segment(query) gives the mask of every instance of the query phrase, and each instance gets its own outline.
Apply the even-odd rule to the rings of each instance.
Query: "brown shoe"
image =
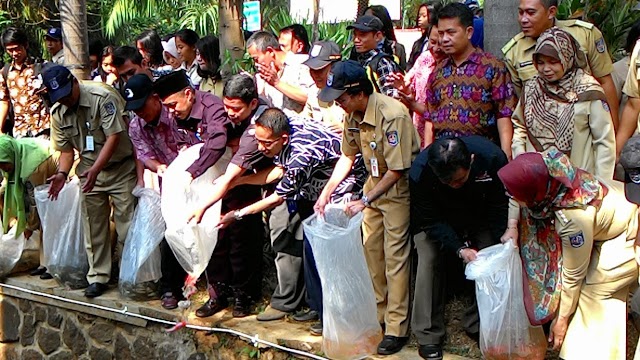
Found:
[[[208,317],[213,315],[225,309],[229,306],[228,301],[224,298],[219,298],[215,300],[213,299],[208,300],[203,306],[196,310],[196,317]]]
[[[273,308],[269,305],[265,310],[265,311],[257,315],[257,320],[260,321],[271,321],[283,319],[288,313],[277,309]]]

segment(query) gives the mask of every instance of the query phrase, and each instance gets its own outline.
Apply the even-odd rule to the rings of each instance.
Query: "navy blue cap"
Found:
[[[45,33],[45,37],[51,38],[55,40],[61,41],[62,39],[62,32],[61,28],[49,28],[46,34]]]
[[[383,27],[383,23],[378,17],[371,15],[365,15],[358,17],[355,23],[347,27],[347,30],[351,30],[354,29],[367,32],[373,32],[382,31]]]
[[[620,154],[619,163],[625,170],[625,193],[627,200],[636,204],[640,204],[640,135],[635,135],[626,142]]]
[[[347,89],[360,86],[365,82],[370,81],[367,76],[366,72],[360,63],[352,60],[347,60],[334,63],[328,75],[327,80],[326,87],[321,90],[318,95],[318,99],[324,102],[329,102],[333,101],[342,95]]]
[[[164,99],[186,88],[191,86],[189,78],[185,70],[181,69],[182,70],[173,71],[156,79],[153,85],[153,89],[158,96],[162,99]]]
[[[464,3],[465,6],[472,10],[475,10],[480,8],[479,3],[477,0],[465,0]]]
[[[153,81],[145,74],[136,74],[128,80],[124,88],[124,95],[126,102],[125,110],[137,110],[143,107],[146,100],[153,92]]]
[[[51,102],[54,103],[70,94],[72,89],[74,76],[71,73],[66,67],[60,65],[56,65],[45,70],[42,75],[43,82],[47,90]]]
[[[314,70],[319,70],[332,63],[341,60],[342,58],[340,47],[333,41],[316,41],[313,45],[308,58],[303,64]]]

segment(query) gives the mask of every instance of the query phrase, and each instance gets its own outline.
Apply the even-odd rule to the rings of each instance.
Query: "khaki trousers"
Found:
[[[113,215],[119,244],[124,244],[137,201],[131,193],[137,182],[135,167],[135,162],[132,157],[116,164],[110,164],[98,175],[96,183],[92,191],[82,194],[83,205],[82,210],[83,225],[85,234],[85,243],[89,266],[87,277],[89,284],[98,282],[106,284],[110,280],[112,263],[111,259],[112,251],[111,246],[109,221],[111,212],[111,204],[113,204]],[[81,182],[84,184],[84,177]]]
[[[409,314],[410,260],[411,246],[409,236],[410,204],[408,180],[406,174],[384,194],[373,202],[370,207],[364,209],[363,232],[364,252],[372,280],[376,298],[378,322],[386,324],[385,334],[400,337],[408,336]],[[364,187],[364,193],[372,189],[380,178],[369,177]]]

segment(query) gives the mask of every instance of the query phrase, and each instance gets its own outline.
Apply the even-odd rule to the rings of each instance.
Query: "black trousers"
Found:
[[[264,233],[261,213],[245,216],[242,220],[234,222],[224,229],[219,231],[217,243],[206,271],[209,293],[211,298],[235,296],[249,296],[255,299],[259,299],[261,295],[263,238]],[[247,185],[237,187],[228,192],[222,200],[222,214],[240,209],[261,199],[260,187]]]

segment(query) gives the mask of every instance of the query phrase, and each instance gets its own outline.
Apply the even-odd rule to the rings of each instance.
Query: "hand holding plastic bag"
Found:
[[[62,284],[72,289],[86,288],[88,284],[86,277],[89,267],[85,246],[81,210],[80,180],[75,176],[71,181],[66,183],[58,195],[57,200],[53,201],[49,199],[49,184],[38,186],[34,191],[38,212],[40,216],[43,232],[43,248],[47,262],[46,266],[49,272]],[[64,221],[61,221],[61,216],[64,216]]]
[[[225,172],[231,157],[231,151],[228,149],[221,159],[201,176],[192,180],[185,178],[185,171],[199,156],[202,145],[198,144],[183,151],[178,156],[169,166],[164,174],[162,184],[162,198],[161,202],[162,214],[166,223],[165,237],[180,264],[189,275],[197,279],[205,269],[210,259],[217,242],[218,229],[216,227],[220,218],[220,201],[206,211],[200,224],[193,222],[187,222],[188,216],[197,208],[201,207],[210,195],[214,188],[213,181]]]
[[[17,227],[13,226],[6,234],[2,235],[0,242],[0,277],[3,277],[9,274],[14,268],[20,259],[22,255],[26,241],[23,234],[16,236]],[[0,229],[2,224],[0,221]]]
[[[162,216],[160,195],[155,189],[136,187],[133,191],[133,195],[139,198],[137,206],[125,242],[121,264],[119,283],[119,289],[122,295],[135,300],[145,300],[157,297],[157,287],[155,283],[161,278],[161,258],[159,245],[163,238],[166,226]]]
[[[524,303],[523,290],[522,265],[518,250],[513,241],[513,239],[503,244],[497,244],[479,251],[476,259],[468,264],[465,271],[467,279],[476,281],[476,295],[480,319],[480,347],[485,359],[490,360],[508,360],[544,359],[547,347],[547,343],[541,326],[531,326],[527,316]]]
[[[323,296],[323,352],[332,359],[358,359],[376,353],[378,345],[382,338],[381,329],[376,316],[377,310],[374,290],[364,256],[361,233],[363,214],[359,213],[350,219],[342,208],[330,205],[325,208],[324,218],[314,215],[303,222],[304,232],[312,247],[317,268],[321,281]]]

